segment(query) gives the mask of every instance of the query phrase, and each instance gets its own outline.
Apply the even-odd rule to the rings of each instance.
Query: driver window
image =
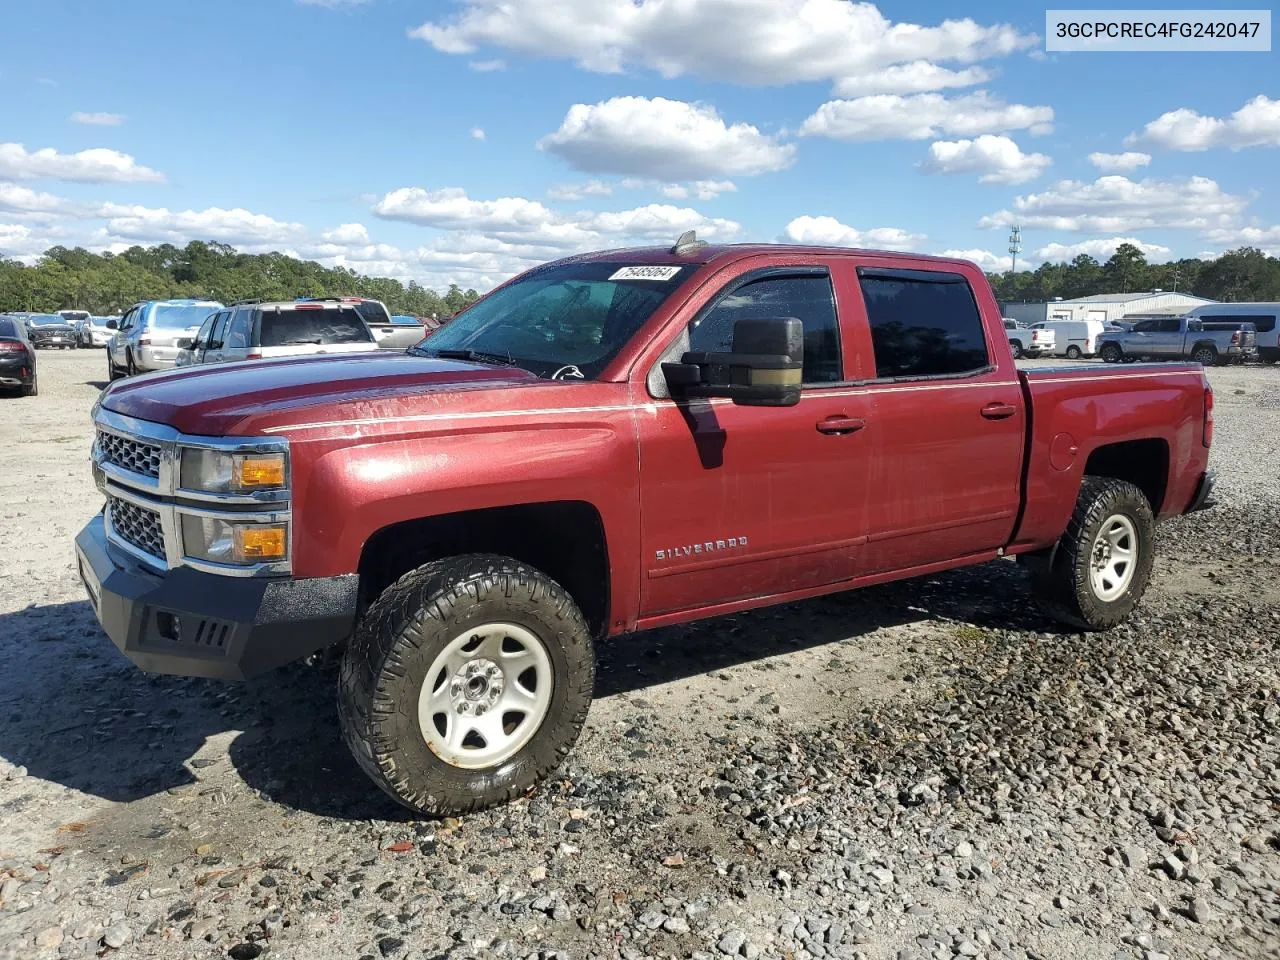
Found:
[[[815,275],[764,278],[743,284],[720,299],[710,311],[694,322],[690,331],[690,352],[727,352],[731,350],[734,323],[740,319],[775,318],[793,317],[801,321],[804,333],[803,383],[808,384],[839,382],[844,377],[834,296],[829,276]]]

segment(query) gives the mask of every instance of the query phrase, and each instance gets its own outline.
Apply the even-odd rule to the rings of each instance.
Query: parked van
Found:
[[[1096,355],[1099,336],[1104,333],[1104,321],[1096,320],[1051,320],[1033,325],[1033,329],[1042,329],[1052,330],[1055,335],[1054,355],[1074,360]]]
[[[1280,362],[1280,302],[1249,302],[1245,303],[1218,303],[1199,306],[1189,311],[1188,316],[1199,318],[1206,322],[1215,320],[1252,323],[1256,332],[1257,359],[1270,364]]]

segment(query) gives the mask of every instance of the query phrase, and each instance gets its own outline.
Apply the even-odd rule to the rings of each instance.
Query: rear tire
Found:
[[[1082,484],[1076,507],[1049,565],[1040,566],[1033,575],[1034,598],[1045,613],[1064,624],[1087,632],[1111,629],[1129,617],[1147,589],[1152,571],[1155,521],[1150,503],[1140,489],[1128,482],[1102,477],[1086,476]]]
[[[1071,345],[1066,348],[1065,355],[1068,360],[1079,360],[1083,354],[1079,347]]]
[[[1107,363],[1120,363],[1124,358],[1123,352],[1118,344],[1108,343],[1101,348],[1100,355],[1102,360]]]
[[[1022,359],[1024,355],[1024,350],[1021,343],[1015,340],[1010,340],[1010,346],[1013,357],[1015,360]]]
[[[1197,347],[1193,350],[1191,360],[1200,364],[1206,367],[1218,364],[1218,352],[1214,347],[1205,345]]]
[[[108,381],[113,382],[120,379],[121,375],[113,362],[110,349],[106,350],[106,357],[108,372]]]
[[[126,371],[125,375],[128,377],[133,377],[139,374],[131,352],[126,354]]]
[[[594,692],[594,655],[590,631],[574,600],[551,578],[512,559],[490,555],[468,555],[426,564],[392,584],[367,611],[345,653],[339,679],[338,701],[341,732],[360,766],[386,793],[408,808],[432,816],[466,813],[504,803],[524,794],[560,764],[578,737]]]
[[[21,396],[33,397],[38,395],[38,376],[33,374],[31,383],[22,387],[21,392]]]

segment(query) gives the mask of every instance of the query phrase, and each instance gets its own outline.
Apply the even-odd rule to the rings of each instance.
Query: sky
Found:
[[[1045,53],[1044,9],[1017,2],[872,4],[835,0],[223,0],[211,4],[158,0],[0,0],[5,39],[0,67],[0,256],[32,261],[52,244],[118,252],[134,244],[215,240],[252,252],[273,250],[439,288],[454,283],[483,290],[529,266],[582,250],[670,242],[686,228],[709,240],[824,243],[964,256],[991,270],[1009,269],[1008,228],[1022,226],[1020,269],[1088,253],[1104,261],[1121,241],[1136,243],[1153,262],[1252,245],[1280,254],[1280,53]]]

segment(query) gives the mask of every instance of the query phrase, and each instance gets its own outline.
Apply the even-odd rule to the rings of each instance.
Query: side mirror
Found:
[[[192,348],[195,342],[193,338],[177,338],[175,341],[175,347],[179,349],[188,350]]]
[[[118,330],[118,325],[117,320],[111,319],[106,322],[106,328],[110,330]]]
[[[673,398],[681,399],[706,398],[728,398],[741,405],[790,406],[799,403],[803,368],[803,328],[800,320],[794,318],[740,319],[734,324],[731,353],[690,352],[684,354],[679,363],[663,363],[662,368]]]

